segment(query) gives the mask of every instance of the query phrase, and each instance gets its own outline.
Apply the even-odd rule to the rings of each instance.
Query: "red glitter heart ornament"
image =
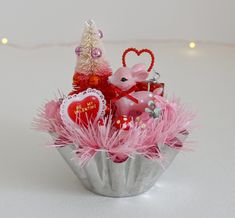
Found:
[[[103,94],[99,91],[95,89],[90,89],[90,88],[85,91],[78,94],[72,95],[64,99],[61,105],[60,111],[61,117],[65,125],[83,124],[86,125],[90,122],[92,122],[97,121],[100,117],[104,115],[106,104]]]
[[[76,123],[86,123],[87,125],[87,120],[89,120],[93,121],[94,119],[97,115],[99,107],[99,100],[94,96],[89,96],[80,101],[75,101],[68,105],[67,112],[71,120]]]
[[[123,53],[122,58],[122,63],[123,67],[126,67],[127,66],[126,61],[126,57],[128,53],[133,52],[139,56],[145,53],[149,54],[151,59],[150,66],[149,66],[147,71],[150,72],[153,68],[155,60],[154,54],[151,50],[147,49],[143,49],[139,50],[135,48],[130,48],[126,49]]]

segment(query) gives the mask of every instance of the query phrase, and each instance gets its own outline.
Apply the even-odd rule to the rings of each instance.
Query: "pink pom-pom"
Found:
[[[57,136],[63,126],[63,123],[60,114],[60,107],[62,100],[60,99],[58,100],[52,100],[46,103],[43,108],[40,109],[40,112],[36,118],[34,119],[33,124],[34,128],[41,131],[53,133],[57,133]]]
[[[51,101],[47,103],[46,102],[45,109],[45,118],[48,119],[56,119],[60,118],[60,107],[61,103],[59,101],[55,101],[53,100]]]

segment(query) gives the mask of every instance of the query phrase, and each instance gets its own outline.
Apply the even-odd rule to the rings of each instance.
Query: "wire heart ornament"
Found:
[[[139,50],[135,48],[128,48],[123,52],[122,59],[122,63],[123,67],[126,67],[127,66],[126,61],[127,54],[133,52],[138,56],[143,55],[141,54],[147,53],[150,57],[151,61],[149,66],[147,70],[147,72],[151,72],[152,68],[153,70],[155,59],[154,54],[151,50],[147,49],[143,49]]]

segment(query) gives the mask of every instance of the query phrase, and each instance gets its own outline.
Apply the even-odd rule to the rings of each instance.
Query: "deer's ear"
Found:
[[[148,76],[148,72],[144,70],[139,70],[141,71],[136,71],[132,72],[132,75],[136,82],[140,82],[146,80]]]
[[[141,64],[135,64],[131,69],[131,70],[136,72],[139,71],[146,71],[146,67],[145,64],[139,63]]]

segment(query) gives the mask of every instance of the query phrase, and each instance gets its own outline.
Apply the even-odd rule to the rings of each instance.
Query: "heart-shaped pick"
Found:
[[[63,100],[62,105],[61,103],[60,111],[61,117],[65,125],[69,125],[80,124],[86,125],[90,122],[94,122],[98,120],[100,117],[104,115],[106,104],[106,102],[102,93],[98,90],[89,88],[83,92],[69,96]]]
[[[126,49],[123,53],[122,57],[122,61],[123,67],[126,67],[127,66],[126,61],[126,57],[129,52],[133,52],[137,54],[139,57],[142,54],[146,53],[149,54],[151,59],[150,66],[149,66],[147,71],[150,72],[152,69],[153,68],[155,59],[154,54],[151,50],[147,49],[143,49],[139,50],[135,48],[130,48]]]

